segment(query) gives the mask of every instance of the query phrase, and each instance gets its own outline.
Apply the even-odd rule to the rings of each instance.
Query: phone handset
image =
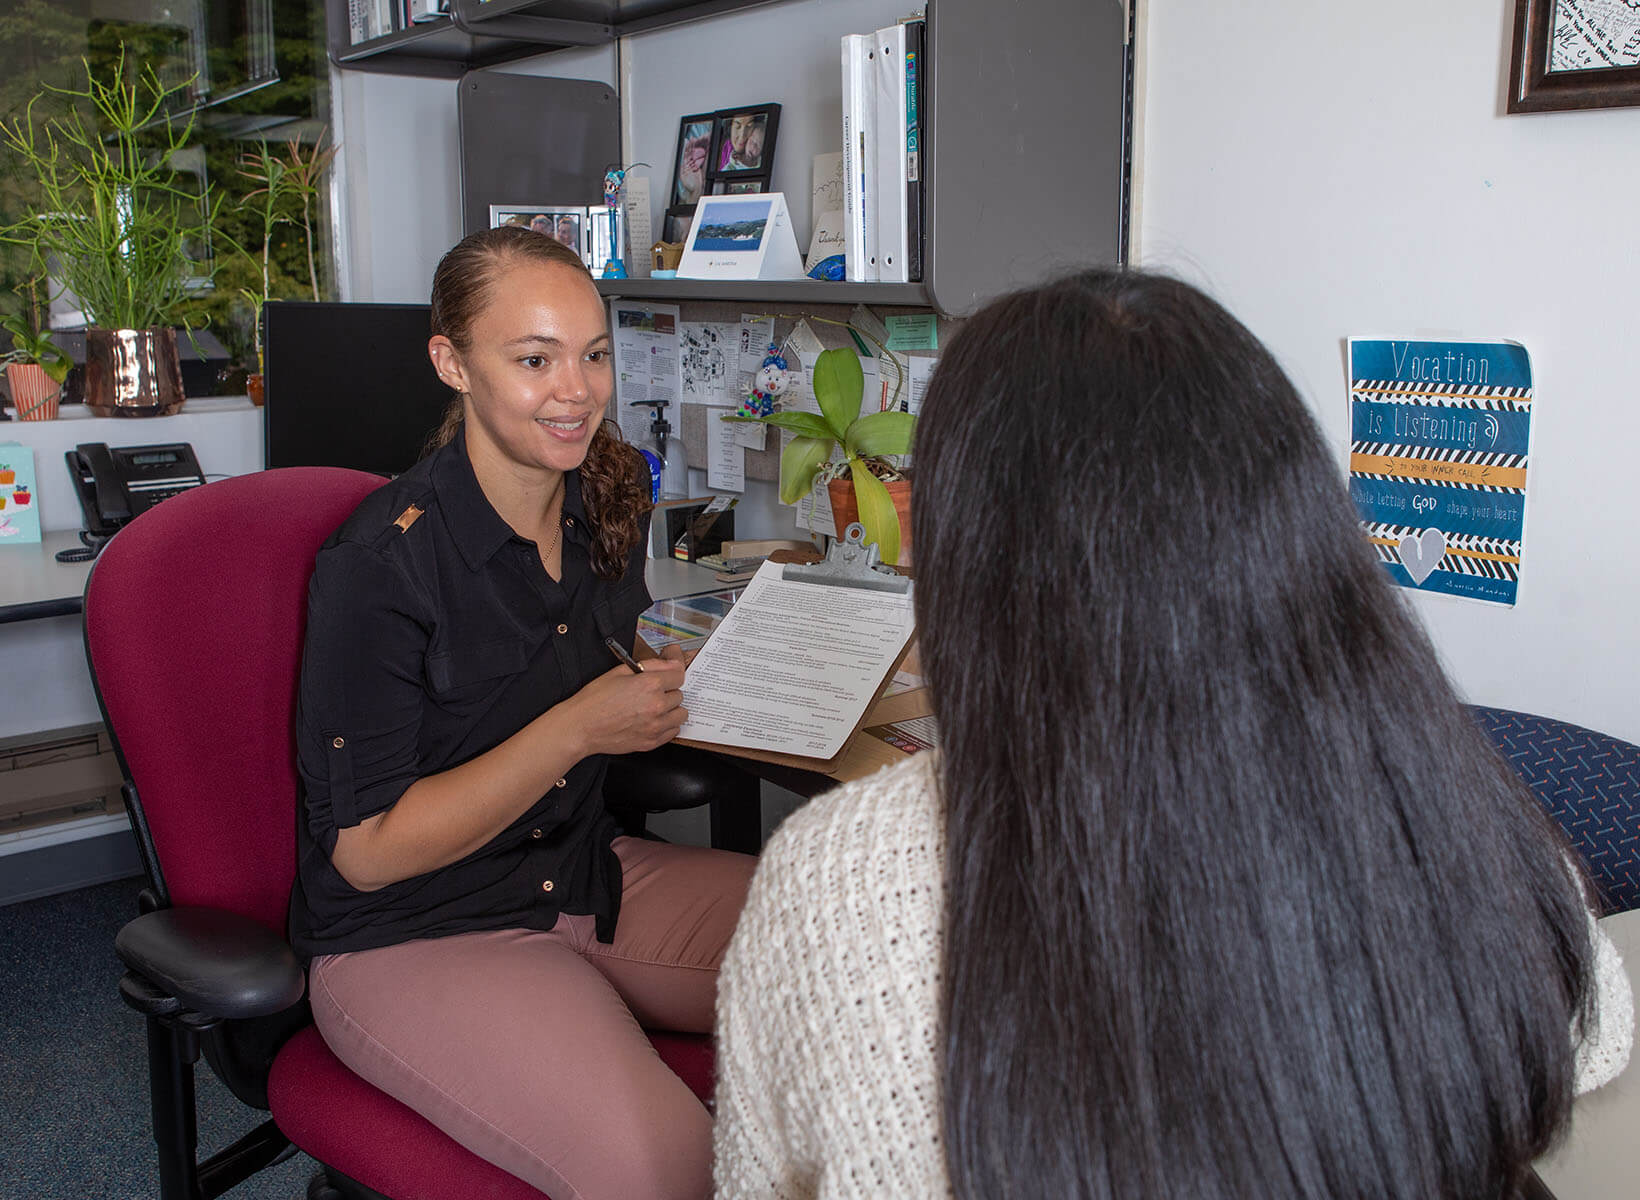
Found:
[[[62,562],[87,561],[96,557],[102,547],[132,515],[129,493],[119,475],[107,445],[102,443],[82,443],[64,455],[82,510],[85,528],[79,533],[83,546],[58,551],[55,557]]]
[[[100,524],[109,528],[104,529],[92,528],[91,532],[98,534],[111,534],[116,526],[132,517],[129,494],[124,483],[117,474],[113,458],[106,444],[100,443],[78,444],[75,453],[81,458],[81,470],[91,479],[94,507],[87,504],[85,511],[89,526]]]

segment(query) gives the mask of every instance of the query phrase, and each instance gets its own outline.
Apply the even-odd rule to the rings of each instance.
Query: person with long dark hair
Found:
[[[1317,426],[1268,351],[1222,307],[1186,284],[1140,273],[1093,271],[1001,299],[971,319],[937,366],[918,427],[912,511],[920,653],[938,721],[940,747],[816,800],[787,820],[767,847],[720,979],[717,1195],[994,1198],[1510,1200],[1566,1123],[1573,1096],[1620,1071],[1632,1040],[1632,999],[1613,948],[1593,923],[1570,848],[1457,700],[1426,637],[1376,563]]]
[[[556,1197],[701,1200],[710,1190],[711,1117],[689,1089],[657,1056],[640,1027],[708,1032],[718,969],[755,861],[751,857],[621,836],[603,801],[607,757],[668,742],[683,722],[681,661],[650,657],[636,672],[615,658],[605,640],[636,650],[636,619],[650,601],[643,574],[650,484],[639,455],[604,417],[615,385],[605,307],[576,251],[527,228],[505,227],[470,235],[442,257],[433,282],[429,358],[456,396],[428,457],[368,497],[320,551],[311,587],[296,736],[304,795],[291,923],[295,947],[307,959],[314,1021],[338,1058],[478,1154]]]

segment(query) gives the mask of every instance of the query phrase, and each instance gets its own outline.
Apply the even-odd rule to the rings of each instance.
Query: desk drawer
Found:
[[[0,741],[0,834],[37,828],[63,821],[124,812],[120,792],[121,774],[107,734],[103,727],[95,725]]]

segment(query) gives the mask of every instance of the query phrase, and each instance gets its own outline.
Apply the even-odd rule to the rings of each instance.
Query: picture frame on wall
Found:
[[[708,194],[708,178],[715,142],[718,114],[710,112],[681,117],[673,166],[672,185],[667,207],[693,206],[703,194]]]
[[[489,209],[489,223],[491,228],[513,225],[529,228],[551,237],[575,251],[584,261],[588,261],[591,247],[587,206],[545,204],[541,205],[491,205]]]
[[[1640,10],[1593,0],[1516,0],[1507,112],[1516,113],[1572,110],[1640,105]]]

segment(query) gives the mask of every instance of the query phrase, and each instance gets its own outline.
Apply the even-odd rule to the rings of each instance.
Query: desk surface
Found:
[[[40,543],[0,546],[0,623],[79,613],[86,578],[92,565],[90,561],[64,564],[54,561],[55,551],[82,545],[77,531],[45,532]]]
[[[80,613],[85,582],[92,565],[91,561],[64,564],[54,561],[55,551],[81,545],[77,531],[46,532],[39,544],[0,546],[0,623]],[[711,569],[671,559],[646,561],[646,580],[655,599],[664,599],[716,590],[721,587]]]

